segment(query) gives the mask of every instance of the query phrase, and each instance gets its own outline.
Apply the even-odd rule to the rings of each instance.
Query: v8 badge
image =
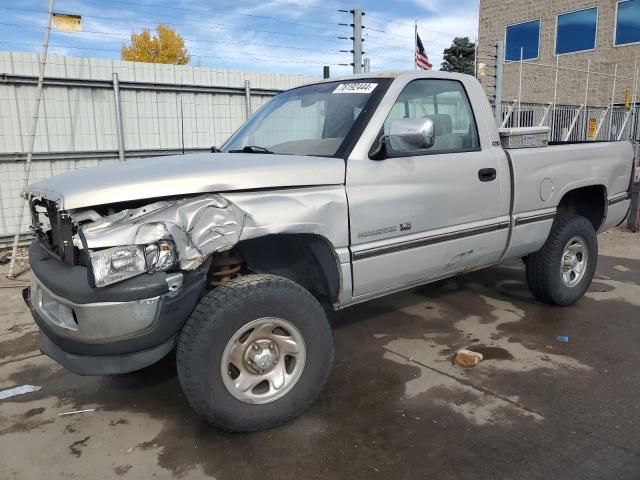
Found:
[[[410,222],[405,222],[407,223],[401,223],[400,226],[400,231],[406,231],[411,230],[412,226]]]

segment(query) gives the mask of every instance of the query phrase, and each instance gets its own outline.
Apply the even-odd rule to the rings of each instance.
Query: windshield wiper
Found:
[[[248,145],[238,150],[229,150],[229,153],[255,153],[272,154],[276,153],[264,147],[252,145]]]

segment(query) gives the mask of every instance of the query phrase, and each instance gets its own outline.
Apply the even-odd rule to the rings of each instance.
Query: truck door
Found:
[[[500,190],[498,159],[490,144],[482,146],[472,108],[463,84],[457,80],[443,79],[418,79],[410,82],[402,89],[384,122],[379,136],[388,134],[392,121],[403,118],[430,117],[434,122],[435,144],[426,150],[389,144],[383,160],[349,158],[346,187],[349,204],[353,269],[354,297],[378,294],[419,283],[455,272],[482,266],[498,260],[505,245],[509,224],[497,222]],[[379,108],[389,108],[384,100]]]

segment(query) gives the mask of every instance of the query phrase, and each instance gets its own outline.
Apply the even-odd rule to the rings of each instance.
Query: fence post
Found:
[[[247,120],[251,117],[252,113],[251,104],[251,96],[250,81],[246,79],[244,83],[245,87],[245,98],[246,116],[246,120]]]
[[[612,93],[610,105],[611,107],[609,120],[608,127],[607,140],[611,140],[611,133],[613,121],[614,110],[615,90],[616,89],[617,71],[618,66],[616,63],[614,70],[614,76]]]
[[[49,0],[48,5],[48,13],[42,53],[39,64],[39,71],[34,110],[29,132],[29,146],[25,166],[23,188],[21,192],[23,195],[29,184],[29,180],[31,169],[31,165],[35,143],[40,106],[43,94],[43,84],[48,52],[50,34],[53,15],[54,4],[54,0]],[[12,252],[7,278],[14,278],[14,272],[16,261],[18,247],[24,214],[25,202],[21,200],[16,231],[12,247]]]
[[[497,125],[501,125],[503,121],[502,114],[502,92],[503,72],[504,48],[503,43],[499,41],[496,45],[496,69],[494,109],[495,111],[495,116]]]
[[[638,66],[637,64],[638,56],[636,52],[634,64],[633,81],[633,90],[631,107],[632,117],[632,122],[630,132],[630,138],[632,141],[636,141],[637,125],[638,120],[637,117],[637,108],[636,104],[637,100],[638,76]]]
[[[545,109],[543,113],[543,115],[539,123],[539,126],[543,127],[545,122],[551,109],[553,104],[551,103],[549,103]]]
[[[563,139],[564,143],[565,142],[569,141],[570,138],[576,125],[582,110],[585,106],[584,105],[580,105],[576,111],[574,117],[570,126],[566,134]]]
[[[122,116],[121,107],[120,94],[118,73],[113,72],[113,82],[114,100],[116,116],[116,123],[118,144],[119,158],[121,162],[126,160],[125,152],[123,120]]]
[[[597,140],[599,136],[601,129],[602,126],[607,116],[607,114],[611,114],[612,116],[612,112],[609,111],[612,110],[612,106],[610,104],[601,115],[601,117],[598,123],[596,131],[594,140]]]
[[[559,68],[559,56],[556,56],[556,65],[555,74],[554,91],[553,104],[551,112],[552,116],[551,125],[550,141],[553,141],[555,132],[555,125],[557,105],[558,80]]]
[[[513,112],[515,108],[516,102],[517,104],[517,99],[514,99],[513,103],[509,105],[508,109],[504,118],[499,128],[505,128],[508,123]]]
[[[522,86],[523,64],[523,46],[520,49],[520,66],[519,75],[518,98],[518,104],[517,125],[519,127],[521,127],[521,110]]]
[[[583,131],[582,131],[581,135],[584,134],[584,138],[586,142],[588,123],[588,92],[590,76],[590,68],[591,60],[589,57],[587,68],[587,74],[585,90],[584,104],[584,115],[583,113],[584,120],[582,124]]]

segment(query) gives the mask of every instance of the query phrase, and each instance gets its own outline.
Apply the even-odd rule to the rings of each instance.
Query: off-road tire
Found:
[[[528,286],[534,297],[541,301],[552,305],[561,306],[571,305],[581,298],[590,286],[596,267],[598,252],[597,235],[590,221],[580,215],[563,215],[556,217],[546,242],[540,250],[528,256],[526,263],[526,275]],[[582,238],[587,248],[587,264],[585,272],[581,280],[575,286],[569,287],[562,282],[561,268],[565,246],[574,237]]]
[[[177,367],[179,379],[184,392],[194,409],[211,424],[226,431],[253,431],[271,427],[284,423],[295,417],[308,407],[324,386],[332,364],[334,347],[331,330],[323,308],[309,292],[295,282],[275,275],[260,274],[243,276],[213,290],[203,297],[181,331],[177,351]],[[306,350],[306,359],[301,376],[292,388],[282,397],[265,404],[249,404],[235,398],[225,387],[220,368],[223,352],[229,340],[244,325],[262,317],[277,317],[286,320],[295,326],[303,337]]]

